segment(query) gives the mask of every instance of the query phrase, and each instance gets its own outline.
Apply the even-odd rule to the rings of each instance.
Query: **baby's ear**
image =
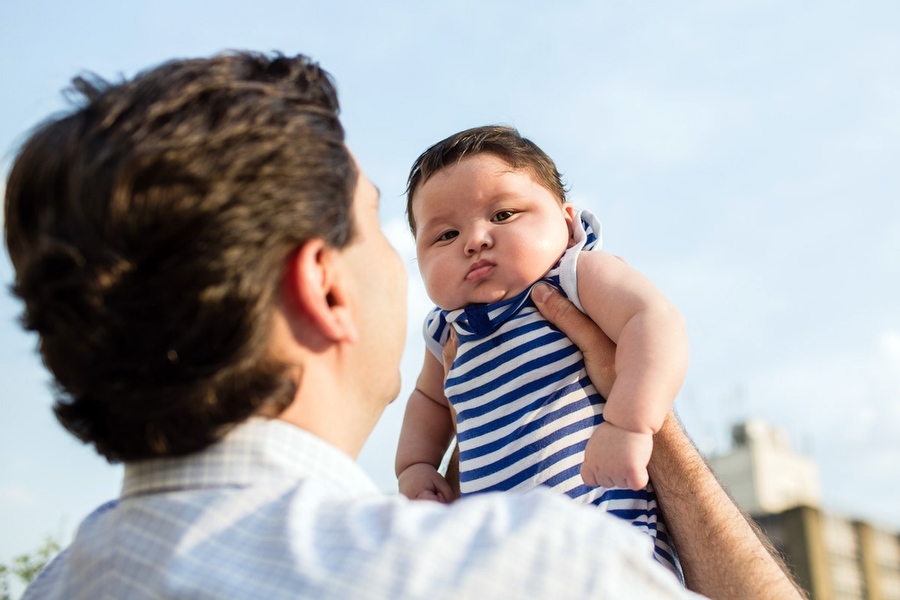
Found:
[[[574,243],[574,224],[576,216],[574,207],[571,203],[565,202],[562,206],[564,217],[567,224],[569,236],[569,242],[568,247],[571,247]]]

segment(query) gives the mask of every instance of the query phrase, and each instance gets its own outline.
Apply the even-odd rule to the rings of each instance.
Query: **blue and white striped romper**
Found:
[[[544,318],[530,299],[530,288],[515,297],[490,305],[479,304],[448,312],[435,307],[428,315],[425,325],[426,344],[439,360],[452,323],[459,339],[459,349],[445,385],[445,393],[457,413],[457,436],[460,452],[460,486],[462,495],[492,491],[522,491],[544,484],[582,503],[593,504],[647,532],[654,539],[656,559],[677,573],[674,553],[660,515],[652,486],[636,491],[618,488],[587,487],[579,476],[585,447],[593,429],[603,421],[602,413],[605,402],[588,378],[580,350],[564,335]],[[582,210],[576,218],[575,242],[542,280],[562,290],[580,309],[575,271],[579,252],[601,248],[601,227],[595,216]]]

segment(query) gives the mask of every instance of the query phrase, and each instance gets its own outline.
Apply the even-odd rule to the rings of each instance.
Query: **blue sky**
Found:
[[[462,128],[489,123],[512,124],[550,153],[570,184],[574,203],[592,209],[603,222],[606,247],[652,278],[686,314],[692,349],[690,373],[676,405],[692,435],[707,452],[725,449],[732,422],[759,415],[789,431],[797,447],[819,462],[824,504],[828,509],[900,529],[900,168],[900,5],[894,2],[693,2],[671,3],[459,1],[450,5],[416,2],[329,2],[57,1],[7,3],[0,26],[0,168],[5,176],[16,148],[31,127],[65,105],[60,92],[74,75],[89,70],[112,79],[175,57],[204,56],[233,47],[310,54],[333,73],[338,83],[349,144],[382,192],[382,223],[407,262],[410,278],[410,332],[403,366],[404,388],[365,448],[360,461],[383,489],[393,488],[392,458],[402,411],[424,351],[419,322],[428,307],[403,219],[403,188],[409,164],[426,146]],[[0,561],[37,546],[47,533],[67,538],[83,515],[118,492],[120,472],[67,435],[51,416],[47,378],[34,351],[35,340],[16,326],[20,306],[5,291],[0,297]],[[6,288],[13,277],[4,247],[0,257],[0,280]]]

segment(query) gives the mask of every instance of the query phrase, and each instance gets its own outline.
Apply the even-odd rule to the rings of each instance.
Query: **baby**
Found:
[[[415,239],[419,267],[429,296],[437,305],[426,318],[425,330],[428,352],[404,418],[396,462],[400,491],[411,498],[451,501],[453,492],[437,468],[455,432],[459,446],[460,494],[527,489],[544,484],[579,501],[594,504],[641,527],[654,538],[657,559],[674,569],[673,553],[659,515],[647,471],[654,433],[659,429],[684,379],[688,354],[685,327],[680,313],[649,280],[612,255],[599,251],[601,228],[594,216],[569,205],[555,164],[543,151],[510,127],[491,126],[465,130],[432,146],[416,160],[409,177],[407,214]],[[553,284],[595,321],[616,344],[616,380],[605,401],[587,377],[581,353],[563,334],[545,320],[529,297],[532,286],[540,280]],[[446,379],[440,351],[454,328],[460,346]]]

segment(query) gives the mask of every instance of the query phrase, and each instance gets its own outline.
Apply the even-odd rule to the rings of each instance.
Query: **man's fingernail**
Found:
[[[540,283],[534,286],[532,290],[531,295],[535,302],[539,303],[543,303],[549,298],[552,293],[552,288],[548,285]]]

